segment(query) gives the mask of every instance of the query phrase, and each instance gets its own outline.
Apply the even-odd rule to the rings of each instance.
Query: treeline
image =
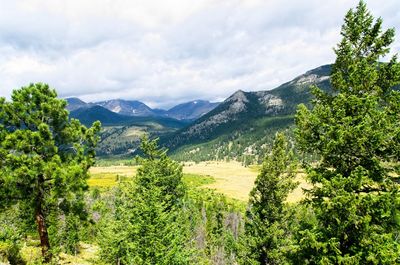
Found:
[[[75,120],[69,120],[64,101],[57,99],[55,91],[42,84],[31,85],[13,92],[11,103],[0,98],[0,208],[0,254],[12,264],[23,264],[19,249],[26,242],[39,239],[43,258],[36,262],[59,263],[59,252],[75,253],[79,242],[86,241],[100,246],[99,264],[352,264],[400,264],[400,199],[399,195],[400,155],[400,92],[391,89],[400,83],[400,66],[395,56],[387,63],[380,63],[380,59],[389,53],[389,47],[394,38],[394,29],[382,31],[382,19],[374,20],[362,0],[356,8],[347,12],[341,33],[343,38],[335,50],[337,57],[332,70],[331,80],[334,93],[329,94],[315,87],[313,91],[315,98],[312,109],[300,104],[295,119],[294,143],[287,140],[284,134],[276,134],[273,144],[267,151],[247,205],[243,206],[211,191],[187,187],[182,180],[182,167],[157,146],[157,141],[145,139],[141,142],[142,156],[137,161],[140,166],[135,178],[121,181],[115,189],[102,192],[95,189],[87,193],[88,168],[94,163],[94,149],[98,139],[99,123],[88,129]],[[299,204],[287,204],[286,197],[296,187],[295,174],[300,166],[305,171],[307,179],[313,186],[306,193],[306,199]],[[302,153],[314,155],[320,159],[311,163],[296,160],[293,154],[293,143]]]
[[[274,137],[277,132],[283,132],[293,140],[293,134],[294,116],[283,116],[281,117],[267,117],[247,120],[245,124],[239,128],[233,130],[229,133],[226,133],[215,139],[204,143],[188,145],[179,148],[171,152],[171,157],[179,161],[192,161],[197,162],[214,160],[219,161],[225,160],[228,161],[232,160],[240,162],[246,166],[253,164],[259,164],[263,162],[264,155],[272,144]]]

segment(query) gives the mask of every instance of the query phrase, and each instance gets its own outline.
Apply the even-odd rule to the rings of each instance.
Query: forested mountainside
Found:
[[[311,87],[315,85],[326,91],[330,90],[329,76],[331,69],[331,65],[325,65],[309,71],[282,85],[272,90],[267,91],[247,92],[240,90],[236,92],[221,103],[211,103],[207,101],[197,100],[178,105],[167,111],[155,110],[138,101],[111,100],[106,102],[94,103],[86,103],[78,99],[72,98],[67,99],[71,113],[71,117],[79,119],[83,124],[89,125],[99,119],[104,126],[97,152],[99,156],[109,156],[114,155],[123,156],[135,154],[140,138],[143,134],[148,134],[152,137],[160,137],[162,145],[167,147],[175,159],[201,161],[208,160],[233,159],[247,163],[260,162],[263,153],[277,131],[286,130],[289,135],[297,105],[301,103],[311,104]],[[189,119],[195,117],[201,117],[193,121]],[[138,116],[132,115],[135,111]],[[124,115],[120,113],[131,114],[131,115]],[[213,109],[205,114],[209,109]]]
[[[170,135],[163,136],[161,142],[170,149],[175,158],[198,160],[229,159],[235,159],[245,162],[252,162],[261,160],[260,155],[277,131],[289,129],[293,122],[293,116],[299,103],[310,105],[312,97],[310,88],[315,85],[326,91],[331,90],[329,78],[331,70],[331,65],[324,65],[310,71],[272,90],[252,92],[237,91],[214,109],[191,124]]]

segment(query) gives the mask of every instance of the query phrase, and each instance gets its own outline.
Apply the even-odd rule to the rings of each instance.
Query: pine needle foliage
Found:
[[[10,102],[0,97],[0,208],[8,208],[13,205],[17,205],[31,216],[30,223],[36,223],[45,262],[51,260],[50,242],[48,230],[50,215],[71,214],[85,218],[83,195],[87,188],[88,169],[94,162],[95,153],[94,149],[98,140],[97,134],[100,129],[100,123],[96,122],[89,130],[77,120],[69,118],[69,112],[65,109],[67,102],[57,98],[57,92],[45,84],[37,83],[13,91]]]
[[[399,191],[396,169],[399,163],[400,141],[400,93],[392,88],[400,83],[400,66],[395,55],[387,64],[379,61],[389,53],[389,47],[394,39],[394,29],[382,30],[382,19],[375,20],[362,0],[355,9],[351,9],[346,15],[341,34],[343,38],[335,50],[336,58],[331,77],[331,82],[335,92],[328,94],[317,88],[312,89],[315,96],[313,109],[308,109],[303,104],[299,107],[296,117],[296,129],[297,143],[303,151],[316,154],[321,158],[317,165],[307,165],[308,176],[314,187],[309,194],[309,200],[315,212],[318,223],[314,228],[302,231],[301,248],[299,259],[312,264],[395,264],[400,262],[399,221],[400,206]]]
[[[265,158],[260,173],[256,178],[255,185],[250,194],[248,209],[246,215],[244,242],[244,250],[243,264],[282,264],[286,262],[286,254],[287,248],[290,243],[288,239],[288,232],[285,228],[287,213],[287,209],[285,201],[288,195],[296,186],[294,179],[295,173],[293,155],[283,133],[277,133],[271,151]]]

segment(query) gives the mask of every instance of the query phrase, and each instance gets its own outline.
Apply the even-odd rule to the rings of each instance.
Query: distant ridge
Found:
[[[212,103],[208,101],[204,100],[196,100],[188,102],[177,105],[174,107],[165,112],[165,116],[173,118],[180,120],[194,120],[204,115],[216,107],[220,103]]]
[[[214,103],[204,100],[196,100],[180,104],[168,110],[158,109],[153,109],[142,102],[134,100],[129,100],[115,99],[91,103],[87,103],[77,98],[65,98],[68,104],[66,108],[70,111],[74,111],[79,109],[92,107],[95,106],[100,106],[114,113],[125,116],[140,117],[162,117],[185,121],[192,121],[204,115],[216,107],[220,103]],[[107,115],[103,116],[112,119],[120,119],[120,117],[113,115]],[[107,123],[113,123],[113,120],[107,120]],[[97,108],[97,110],[101,110]]]
[[[166,117],[140,117],[123,115],[110,111],[102,106],[96,105],[91,106],[86,106],[82,108],[77,109],[70,112],[70,117],[78,119],[85,125],[90,126],[94,122],[98,120],[102,123],[103,126],[124,126],[138,124],[153,122],[167,127],[174,128],[181,128],[188,124],[187,122],[174,119]]]
[[[112,99],[112,100],[103,101],[99,102],[95,102],[95,104],[99,105],[111,111],[122,115],[131,116],[157,116],[157,113],[156,113],[148,106],[142,102],[134,100],[133,100]]]
[[[91,105],[83,101],[78,98],[74,97],[70,97],[72,98],[66,98],[67,104],[67,110],[72,111],[82,108],[88,107]]]

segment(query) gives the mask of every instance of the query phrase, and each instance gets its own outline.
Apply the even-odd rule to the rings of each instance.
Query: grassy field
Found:
[[[109,188],[116,185],[118,181],[120,181],[126,178],[134,177],[136,173],[137,166],[103,166],[99,167],[90,167],[90,173],[91,177],[88,181],[89,186],[93,187],[102,188]]]
[[[79,246],[79,252],[75,255],[70,255],[63,253],[61,253],[58,260],[57,259],[57,264],[62,265],[66,264],[85,265],[91,265],[95,264],[99,265],[103,265],[103,263],[99,261],[98,256],[98,246],[81,242]],[[20,254],[21,252],[21,257],[23,261],[27,264],[41,264],[40,259],[41,261],[41,251],[38,240],[27,240],[25,244],[22,248]],[[0,264],[9,264],[7,263],[2,263],[0,260]]]
[[[218,162],[212,161],[210,162],[193,163],[189,162],[185,163],[183,167],[184,177],[184,182],[191,187],[198,187],[209,188],[226,195],[231,198],[247,202],[249,193],[253,187],[255,179],[261,167],[257,166],[244,167],[240,162]],[[91,177],[89,180],[90,187],[108,188],[116,185],[118,181],[133,177],[136,174],[137,166],[106,166],[104,167],[93,167],[90,169]],[[307,189],[311,187],[308,183],[304,181],[304,173],[298,173],[295,180],[300,184],[288,197],[288,202],[296,202],[304,198],[303,188]]]
[[[185,184],[192,188],[208,188],[224,195],[243,206],[243,212],[245,209],[249,194],[254,184],[255,179],[260,169],[260,166],[243,167],[239,162],[216,162],[191,163],[185,163],[183,166],[184,175],[183,180]],[[90,178],[88,182],[90,186],[102,189],[107,189],[116,185],[118,182],[128,178],[133,178],[137,171],[137,166],[99,166],[90,168]],[[82,265],[97,264],[102,264],[98,259],[97,255],[98,249],[97,245],[86,244],[81,242],[78,255],[73,255],[61,254],[56,264],[78,264]],[[38,241],[32,240],[28,240],[21,251],[22,258],[29,264],[36,264],[40,258],[40,250]],[[288,197],[288,202],[296,202],[305,197],[301,188],[311,188],[304,180],[304,173],[297,173],[296,180],[301,184]]]
[[[214,189],[218,192],[222,193],[229,197],[244,201],[248,200],[248,195],[253,186],[257,173],[249,168],[244,167],[238,162],[216,162],[212,162],[190,163],[185,163],[183,170],[185,172],[183,173],[200,174],[212,176],[216,181],[213,183],[207,184],[203,186],[207,188]]]

